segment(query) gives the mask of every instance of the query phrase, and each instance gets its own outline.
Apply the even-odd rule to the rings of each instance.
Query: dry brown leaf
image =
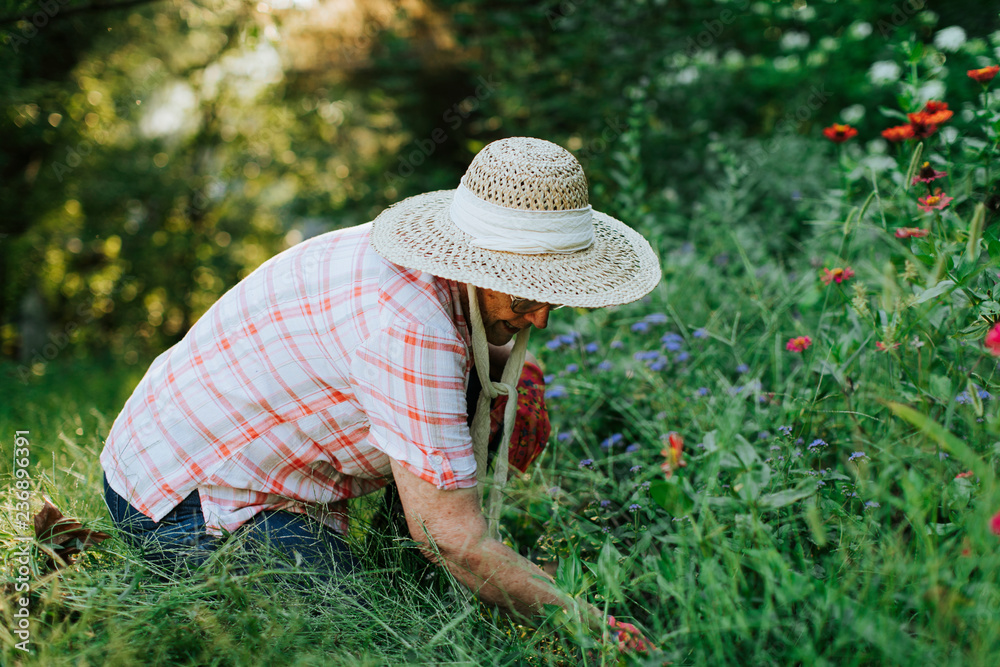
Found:
[[[103,532],[84,528],[77,520],[67,517],[46,498],[44,506],[33,518],[36,540],[41,548],[48,556],[48,568],[55,569],[70,564],[74,555],[111,537]]]

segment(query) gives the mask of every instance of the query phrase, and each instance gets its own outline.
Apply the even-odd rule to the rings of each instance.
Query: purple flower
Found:
[[[577,364],[573,363],[566,366],[565,371],[568,373],[575,373],[579,370],[579,366]]]
[[[645,481],[644,483],[643,481],[640,485],[643,489],[647,489],[650,487],[651,483],[650,481]]]
[[[787,436],[791,435],[792,427],[787,425],[783,425],[778,427],[778,429],[783,435]]]
[[[615,340],[610,343],[610,347],[613,349],[622,349],[624,346],[624,342],[619,340]]]
[[[588,468],[592,467],[594,463],[592,459],[586,458],[588,459],[584,459],[579,462],[579,467],[582,468]]]
[[[591,342],[586,345],[583,349],[588,353],[596,353],[599,349],[599,344],[595,342]]]
[[[690,357],[690,355],[687,351],[683,351],[675,356],[675,362],[680,363],[687,361]]]
[[[971,398],[967,391],[963,391],[957,395],[955,401],[960,404],[967,404],[971,402]]]
[[[546,343],[546,348],[550,350],[554,350],[559,349],[562,345],[561,341],[557,338],[550,340]]]
[[[632,512],[636,512],[641,509],[641,505],[634,503],[629,506],[629,511]]]
[[[824,440],[817,438],[812,442],[808,445],[808,449],[815,451],[821,447],[824,447],[828,445]]]
[[[576,342],[581,336],[577,331],[571,331],[567,334],[562,334],[556,337],[561,343],[568,346],[576,343]]]
[[[744,390],[744,386],[740,385],[741,386],[735,386],[731,388],[730,387],[729,393],[731,396],[735,396],[739,394]]]
[[[600,505],[602,508],[606,508],[610,506],[611,505],[611,501],[606,499],[600,501]]]
[[[608,371],[613,368],[613,364],[609,361],[606,360],[599,363],[596,368],[599,371]]]
[[[641,465],[635,465],[630,468],[630,472],[632,473],[636,473],[640,471],[641,469]]]
[[[624,436],[620,433],[615,433],[610,436],[601,442],[600,446],[605,449],[609,449],[619,444],[624,440]]]
[[[627,446],[625,451],[628,453],[633,453],[640,450],[640,445],[637,443],[633,443],[628,446]]]
[[[869,508],[876,508],[880,507],[880,503],[879,503],[875,501],[869,501],[863,504],[866,509]]]
[[[561,385],[555,385],[546,390],[544,396],[547,399],[555,399],[562,398],[568,395],[568,393],[565,387]]]
[[[979,389],[978,392],[979,397],[984,400],[988,400],[992,398],[992,396],[987,390],[983,389]]]
[[[648,331],[649,327],[649,323],[642,321],[631,324],[630,330],[633,332],[644,332]]]
[[[545,384],[549,384],[555,380],[556,376],[553,374],[547,374],[543,376],[543,381]]]
[[[779,451],[781,450],[781,446],[779,445],[773,445],[769,447],[770,452],[771,451]]]
[[[664,359],[660,359],[655,362],[649,365],[649,369],[654,372],[659,372],[665,369],[666,363]]]
[[[572,437],[572,432],[562,432],[558,434],[557,439],[560,442],[564,442],[569,441]]]
[[[678,351],[681,349],[683,342],[683,337],[674,332],[669,332],[661,337],[661,341],[666,349],[669,351]]]
[[[696,393],[700,396],[706,396],[710,393],[707,387],[700,387],[697,391]]]
[[[865,452],[861,451],[856,451],[850,455],[848,460],[851,461],[862,458],[865,458],[866,456]]]
[[[740,363],[736,368],[736,372],[740,374],[744,374],[748,372],[749,370],[749,366],[744,363]]]
[[[707,337],[707,331],[703,328],[699,328],[694,331],[692,335],[695,338],[699,339]]]
[[[651,324],[665,324],[668,320],[667,316],[663,313],[651,313],[644,318],[645,321]]]
[[[771,435],[768,431],[764,430],[765,431],[761,431],[758,435],[758,439],[761,440],[765,440],[770,439]]]
[[[657,359],[660,357],[660,353],[657,351],[641,351],[633,354],[633,358],[638,361],[652,361]]]

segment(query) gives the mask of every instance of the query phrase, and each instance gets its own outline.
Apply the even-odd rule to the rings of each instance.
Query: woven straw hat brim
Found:
[[[646,239],[623,223],[603,213],[593,211],[594,241],[589,248],[574,253],[529,255],[484,249],[471,245],[472,237],[458,228],[450,219],[450,209],[455,190],[445,190],[426,193],[408,198],[383,211],[372,223],[371,242],[374,250],[393,263],[441,277],[531,300],[575,307],[596,308],[627,303],[640,299],[656,287],[661,278],[660,262]]]

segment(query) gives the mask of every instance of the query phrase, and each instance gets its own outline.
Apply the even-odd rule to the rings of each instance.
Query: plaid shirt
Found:
[[[370,248],[370,224],[317,236],[270,259],[216,302],[180,342],[156,358],[113,424],[100,459],[111,487],[139,510],[157,522],[196,488],[199,492],[209,533],[230,532],[262,510],[279,509],[309,513],[340,532],[346,531],[346,500],[379,489],[391,478],[390,458],[441,490],[476,486],[476,468],[467,421],[466,384],[472,364],[470,333],[461,309],[457,283],[387,262]]]

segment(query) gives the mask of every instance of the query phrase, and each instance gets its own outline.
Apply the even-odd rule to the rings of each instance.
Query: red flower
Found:
[[[925,138],[930,136],[937,131],[937,125],[930,122],[932,115],[922,111],[921,112],[908,114],[911,130],[912,128],[913,137],[918,138]]]
[[[856,136],[859,132],[854,128],[845,124],[839,124],[835,123],[829,127],[823,129],[823,133],[826,138],[836,143],[842,143]]]
[[[925,161],[918,172],[913,178],[912,183],[914,185],[919,182],[928,183],[939,178],[946,176],[946,172],[936,170],[931,167],[929,162]]]
[[[829,285],[832,282],[840,283],[853,277],[855,274],[850,267],[846,267],[842,268],[838,267],[831,270],[824,267],[824,274],[821,279],[825,285]]]
[[[786,345],[786,350],[794,352],[802,352],[812,345],[811,337],[806,336],[795,337],[790,338]]]
[[[612,640],[617,642],[620,651],[624,652],[633,651],[640,653],[645,653],[658,648],[646,639],[642,634],[634,625],[627,623],[617,621],[614,617],[609,615],[607,619],[608,624],[611,628],[610,636]]]
[[[997,322],[993,327],[986,335],[984,339],[984,344],[992,355],[996,356],[1000,356],[1000,322]]]
[[[925,212],[929,212],[933,210],[942,210],[948,206],[953,197],[949,197],[938,188],[933,195],[928,195],[918,198],[918,208]]]
[[[997,512],[992,518],[990,522],[990,531],[999,536],[1000,536],[1000,512]]]
[[[1000,65],[996,65],[967,71],[967,75],[978,82],[983,83],[989,83],[1000,71]]]
[[[911,125],[907,124],[893,127],[883,130],[881,134],[886,139],[893,142],[899,142],[905,140],[914,138],[914,131]]]
[[[881,351],[888,351],[891,349],[895,349],[899,347],[901,343],[893,343],[888,345],[880,341],[876,341],[876,348]]]
[[[669,447],[661,450],[661,456],[665,457],[661,465],[661,469],[664,473],[667,479],[670,479],[674,470],[681,467],[686,467],[686,462],[682,459],[683,442],[682,438],[677,432],[669,432],[668,437]]]
[[[955,477],[955,479],[968,478],[973,476],[974,474],[972,470],[960,473],[958,473]]]
[[[909,238],[918,238],[927,236],[929,233],[928,229],[906,227],[901,228],[897,228],[895,232],[895,236],[900,239]]]
[[[954,113],[948,109],[948,104],[940,101],[931,100],[926,103],[924,109],[920,112],[926,115],[926,123],[934,125],[939,125],[951,119]]]

